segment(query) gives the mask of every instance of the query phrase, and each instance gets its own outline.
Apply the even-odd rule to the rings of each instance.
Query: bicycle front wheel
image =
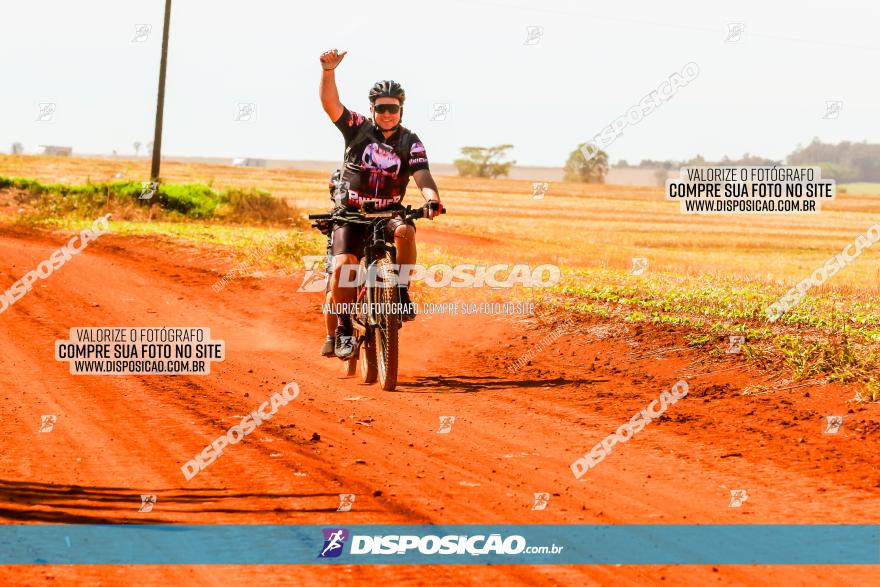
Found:
[[[379,304],[376,316],[378,324],[374,329],[375,345],[378,367],[378,378],[381,388],[386,391],[392,391],[396,388],[398,371],[398,340],[399,314],[397,310],[399,302],[396,276],[389,254],[376,261],[376,269],[377,283],[374,290],[374,300]]]

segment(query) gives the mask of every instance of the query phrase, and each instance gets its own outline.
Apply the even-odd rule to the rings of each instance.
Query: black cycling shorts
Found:
[[[343,223],[334,225],[331,235],[331,255],[350,254],[360,259],[363,255],[367,232],[372,227],[362,224]],[[395,229],[405,223],[400,216],[395,216],[386,222],[386,241],[393,242]],[[415,224],[413,220],[407,220],[406,224],[410,226],[415,230]]]

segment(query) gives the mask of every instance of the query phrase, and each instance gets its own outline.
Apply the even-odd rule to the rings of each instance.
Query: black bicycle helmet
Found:
[[[376,99],[382,97],[390,97],[399,99],[401,106],[405,100],[405,92],[400,84],[392,80],[382,80],[374,84],[369,93],[369,99],[371,103],[375,103]]]

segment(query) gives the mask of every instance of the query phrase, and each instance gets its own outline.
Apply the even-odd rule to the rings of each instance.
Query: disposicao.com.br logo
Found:
[[[349,537],[349,530],[342,528],[327,528],[322,530],[324,538],[322,549],[317,558],[334,558],[339,557],[342,553],[346,542]]]
[[[417,264],[371,265],[368,269],[358,264],[344,264],[338,267],[338,286],[343,287],[358,287],[365,285],[372,287],[390,287],[419,282],[430,288],[511,288],[518,286],[529,288],[546,288],[557,284],[561,278],[561,268],[552,264],[543,264],[532,267],[526,263],[482,265],[464,263],[455,265],[439,264],[428,266]],[[302,256],[306,270],[299,292],[324,292],[327,288],[331,268],[324,257],[314,256]]]
[[[487,535],[412,535],[351,535],[351,545],[348,552],[352,555],[405,555],[409,554],[434,555],[503,555],[560,554],[564,547],[553,544],[549,546],[528,546],[525,538],[520,535],[510,535],[506,537],[495,533]],[[323,529],[324,540],[323,547],[317,558],[335,558],[341,555],[350,535],[348,530],[343,528]]]

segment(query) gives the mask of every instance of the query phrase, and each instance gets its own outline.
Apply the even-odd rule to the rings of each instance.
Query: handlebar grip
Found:
[[[440,214],[446,214],[446,208],[439,202],[433,201],[429,201],[424,207],[423,209],[431,209]]]
[[[425,214],[427,209],[426,207],[416,208],[412,213],[406,215],[407,218],[412,219],[426,218]],[[446,214],[446,209],[445,207],[440,210],[440,214]]]

